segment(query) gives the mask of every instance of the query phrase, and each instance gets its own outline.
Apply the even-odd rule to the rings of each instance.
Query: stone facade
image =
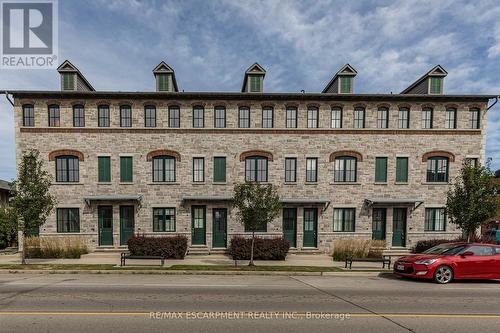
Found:
[[[407,208],[406,247],[412,247],[419,239],[436,238],[453,238],[461,234],[449,222],[443,232],[424,231],[425,208],[444,207],[449,183],[427,183],[424,155],[436,151],[445,151],[455,158],[449,162],[449,181],[454,180],[465,158],[484,159],[487,97],[375,95],[370,97],[361,95],[320,97],[316,94],[255,95],[252,99],[246,94],[200,94],[178,93],[141,96],[113,94],[103,95],[88,93],[57,94],[48,92],[36,94],[15,93],[16,154],[18,163],[24,151],[31,148],[39,150],[49,172],[55,177],[54,151],[73,150],[79,153],[79,183],[54,183],[50,190],[56,196],[59,208],[80,208],[80,231],[77,235],[85,238],[91,247],[99,246],[97,205],[113,205],[113,244],[120,247],[120,205],[135,205],[135,232],[158,235],[173,234],[153,232],[153,207],[176,207],[176,234],[184,234],[191,239],[191,205],[206,205],[206,246],[209,251],[212,247],[213,208],[228,208],[227,243],[235,234],[245,234],[228,202],[205,199],[196,201],[182,200],[194,196],[226,198],[232,196],[233,184],[245,182],[245,152],[259,150],[271,155],[268,164],[268,182],[278,186],[281,198],[300,200],[326,198],[330,203],[295,203],[286,205],[298,208],[296,251],[312,251],[303,246],[303,208],[316,208],[318,213],[317,244],[316,251],[331,252],[335,238],[372,238],[372,207],[387,207],[385,236],[388,248],[392,246],[393,207]],[[178,154],[176,165],[176,181],[172,183],[153,183],[151,151],[168,150]],[[357,180],[353,183],[334,183],[334,158],[337,151],[350,151],[360,155],[357,165]],[[355,208],[355,232],[333,232],[334,208]],[[141,202],[85,202],[84,198],[105,195],[141,195]],[[98,183],[98,156],[111,156],[111,183]],[[120,156],[133,156],[133,183],[120,183]],[[213,158],[226,156],[227,170],[225,183],[213,183]],[[395,183],[396,157],[408,157],[408,183]],[[285,157],[297,157],[297,182],[288,184],[284,180]],[[375,157],[388,157],[387,182],[375,183]],[[97,128],[97,106],[101,104],[109,104],[111,117],[109,128]],[[205,157],[205,182],[193,183],[193,157]],[[400,199],[417,198],[422,202],[367,206],[365,199],[372,198]],[[318,158],[318,182],[305,183],[307,157]],[[157,128],[144,128],[144,105],[156,105]],[[39,232],[42,237],[56,237],[70,235],[57,233],[55,212]],[[23,104],[33,104],[35,108],[35,127],[23,127],[22,110]],[[353,129],[353,109],[358,106],[366,107],[366,125],[364,129]],[[85,128],[74,128],[72,107],[75,103],[85,106]],[[61,127],[48,127],[48,104],[60,105]],[[120,128],[120,105],[124,104],[132,106],[132,128]],[[428,106],[434,108],[433,129],[421,129],[421,109]],[[241,105],[251,108],[250,128],[238,128],[238,109]],[[377,129],[377,109],[381,105],[389,108],[389,129]],[[457,129],[445,129],[445,109],[451,105],[457,108]],[[262,128],[262,109],[265,105],[274,107],[274,129]],[[193,128],[192,110],[195,105],[204,106],[205,128]],[[297,107],[298,128],[285,128],[285,111],[287,106]],[[168,106],[180,106],[180,128],[168,128]],[[343,129],[331,129],[331,107],[343,107]],[[410,129],[398,129],[398,109],[403,106],[410,108]],[[319,107],[319,128],[306,128],[308,106]],[[214,128],[214,106],[226,107],[226,128]],[[469,129],[469,110],[473,106],[481,109],[480,130]],[[282,218],[278,217],[262,235],[282,236]]]

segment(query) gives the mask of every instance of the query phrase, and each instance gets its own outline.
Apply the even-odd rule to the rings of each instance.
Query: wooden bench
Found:
[[[345,261],[345,268],[347,268],[349,264],[349,269],[352,269],[352,263],[355,262],[379,262],[383,263],[383,267],[384,269],[387,264],[387,268],[390,269],[391,261],[390,257],[383,256],[385,257],[381,258],[346,258]]]
[[[126,253],[121,253],[121,262],[120,266],[125,266],[126,259],[141,260],[161,260],[161,266],[165,265],[164,264],[165,258],[162,256],[143,256],[133,255]]]

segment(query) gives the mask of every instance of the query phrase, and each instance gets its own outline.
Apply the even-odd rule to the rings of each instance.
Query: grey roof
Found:
[[[250,93],[252,94],[237,92],[152,92],[98,91],[39,91],[14,90],[1,93],[10,93],[16,98],[50,98],[54,99],[77,98],[115,98],[120,99],[124,98],[131,99],[163,99],[167,100],[178,99],[205,99],[252,100],[315,100],[340,101],[395,100],[408,101],[412,100],[419,101],[456,101],[460,100],[469,101],[474,101],[497,98],[497,95],[468,95],[464,94],[442,95],[402,94],[344,94],[322,93],[292,93],[288,92],[278,93]]]
[[[77,74],[93,93],[95,90],[88,80],[85,77],[78,69],[77,67],[72,64],[69,60],[66,60],[57,67],[58,72],[73,72],[77,73]],[[64,67],[68,67],[70,68],[69,70]]]
[[[433,72],[437,70],[443,73],[441,74],[436,74],[436,76],[445,76],[448,74],[441,65],[437,65],[423,75],[414,82],[400,93],[401,94],[405,94],[410,91],[416,86],[424,80],[429,76],[431,76]]]
[[[9,191],[11,190],[10,183],[4,180],[0,180],[0,189]]]
[[[88,204],[93,201],[142,201],[143,196],[139,195],[99,195],[97,196],[90,196],[84,197],[84,201]]]
[[[340,74],[345,75],[352,76],[356,76],[357,72],[351,65],[347,63],[340,69],[335,73],[329,82],[322,91],[322,93],[327,93],[328,89],[329,89]],[[345,71],[348,70],[347,72]]]
[[[203,196],[204,195],[200,196],[190,196],[182,197],[182,201],[231,201],[232,199],[232,197],[228,196],[211,196],[207,195]]]
[[[371,204],[407,204],[422,203],[423,201],[422,199],[412,198],[369,198],[364,200]]]
[[[330,203],[330,200],[329,200],[325,198],[282,198],[280,201],[283,203],[287,203],[306,204],[325,204]]]

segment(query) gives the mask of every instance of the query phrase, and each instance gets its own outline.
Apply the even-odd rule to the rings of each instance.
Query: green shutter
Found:
[[[250,75],[250,91],[253,92],[259,92],[261,91],[260,82],[260,77],[256,75]]]
[[[110,157],[100,156],[102,157],[98,157],[98,181],[101,182],[110,182],[111,180],[110,161]]]
[[[216,182],[226,182],[226,158],[224,157],[214,157],[214,172],[213,181]]]
[[[398,157],[396,161],[396,182],[408,182],[408,158],[406,157]]]
[[[430,80],[430,93],[433,94],[441,94],[441,82],[442,78],[438,77],[431,77]]]
[[[132,182],[133,180],[133,172],[132,161],[132,157],[120,157],[120,182]]]
[[[385,157],[377,157],[376,159],[375,172],[375,182],[386,182],[387,180],[387,158]]]
[[[158,74],[158,91],[169,91],[169,75],[167,74]]]
[[[351,93],[351,86],[352,78],[348,76],[342,76],[341,75],[340,80],[341,93]]]
[[[73,73],[64,73],[63,76],[63,90],[75,90],[75,84],[74,80],[75,78],[75,74]]]

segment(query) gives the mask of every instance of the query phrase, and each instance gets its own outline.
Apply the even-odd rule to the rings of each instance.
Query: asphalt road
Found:
[[[0,332],[239,332],[410,332],[497,332],[500,325],[500,281],[480,282],[459,282],[444,286],[432,283],[398,279],[389,274],[377,277],[263,276],[141,275],[71,274],[0,274]]]

